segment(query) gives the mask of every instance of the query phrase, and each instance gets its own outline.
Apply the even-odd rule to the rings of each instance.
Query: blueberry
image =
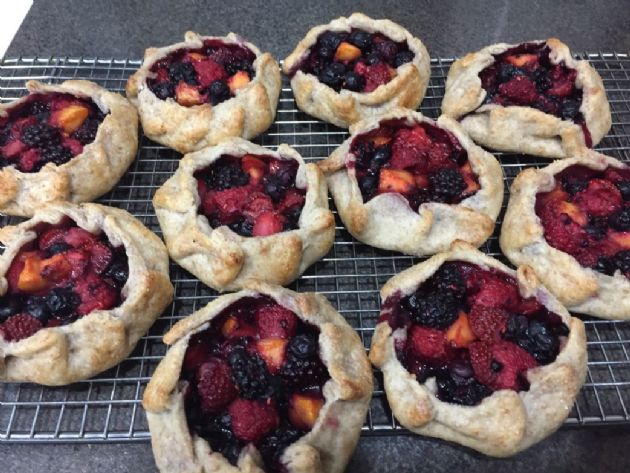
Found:
[[[394,59],[394,65],[396,68],[399,67],[404,64],[410,62],[414,59],[415,55],[413,52],[409,51],[404,51],[397,53]]]
[[[623,231],[630,231],[630,208],[623,208],[614,212],[609,216],[608,221],[609,225],[616,230]]]
[[[217,80],[211,83],[209,88],[210,98],[213,105],[216,105],[230,98],[230,90],[226,82],[221,80]]]
[[[561,102],[560,107],[560,115],[562,119],[567,120],[573,120],[579,112],[580,106],[581,105],[580,101],[572,99],[566,99]]]
[[[622,195],[623,199],[626,201],[630,200],[630,181],[620,181],[615,184],[618,189]]]
[[[614,263],[617,269],[619,269],[622,273],[626,274],[630,273],[630,250],[625,250],[617,253],[613,258]]]
[[[277,202],[281,200],[285,192],[285,188],[280,181],[277,176],[270,174],[264,177],[264,189],[267,194],[271,197],[273,201]]]
[[[512,79],[518,75],[523,75],[519,68],[507,63],[501,63],[498,68],[497,75],[497,79],[502,83],[508,82]]]
[[[372,162],[380,167],[390,160],[391,155],[390,146],[385,145],[376,149],[372,159]]]
[[[53,255],[69,250],[71,247],[67,244],[63,242],[59,242],[61,243],[56,243],[50,246],[47,250],[48,255],[52,256]]]
[[[120,287],[124,285],[128,278],[129,272],[127,259],[125,254],[124,256],[118,256],[110,265],[105,272],[104,276],[112,279],[114,283]]]
[[[374,65],[380,62],[380,57],[376,54],[369,54],[364,60],[364,62],[368,65]]]
[[[492,360],[490,367],[493,372],[497,373],[501,371],[503,367],[503,365],[499,362],[496,360]]]
[[[66,317],[72,315],[75,311],[80,302],[80,297],[69,288],[58,288],[53,290],[45,297],[45,301],[50,313],[55,316],[60,317]]]
[[[320,45],[317,50],[318,55],[322,58],[325,59],[332,59],[335,53],[335,50],[326,45]]]
[[[26,299],[25,310],[32,316],[37,319],[41,322],[45,324],[52,315],[50,310],[46,302],[46,297],[30,296]]]
[[[543,93],[549,89],[552,85],[551,81],[548,76],[546,70],[542,69],[537,69],[534,74],[534,81],[536,88],[539,93]]]
[[[240,220],[229,224],[228,227],[233,231],[241,236],[248,237],[252,236],[253,228],[253,223],[249,220]]]
[[[365,80],[362,76],[352,71],[348,71],[345,76],[344,87],[349,90],[354,91],[360,91],[364,88],[365,84]]]
[[[20,312],[22,307],[22,303],[17,297],[4,297],[0,298],[0,323],[4,322],[8,317],[15,314]]]
[[[150,87],[153,92],[159,99],[164,100],[170,97],[174,97],[175,93],[175,89],[172,83],[168,82],[159,83],[155,84],[151,87]]]
[[[338,91],[341,88],[346,70],[345,66],[342,64],[337,62],[333,62],[324,68],[319,75],[318,78],[321,82]]]
[[[572,179],[565,179],[560,182],[565,191],[572,195],[574,195],[585,190],[588,185],[588,180]]]
[[[169,65],[168,69],[170,78],[172,82],[177,83],[183,81],[190,85],[198,85],[197,76],[194,66],[190,63],[177,62]]]
[[[378,176],[370,174],[368,174],[359,180],[359,185],[363,195],[364,200],[370,199],[373,195],[375,193],[378,182]]]
[[[328,31],[322,34],[319,39],[318,42],[320,46],[324,46],[328,48],[334,52],[342,41],[342,37],[341,34]]]
[[[358,30],[354,30],[350,35],[347,41],[358,47],[362,50],[366,50],[371,46],[372,42],[372,35],[364,31]]]
[[[292,339],[289,343],[288,347],[289,351],[299,358],[307,358],[317,353],[318,347],[318,341],[316,336],[310,335],[298,335]]]

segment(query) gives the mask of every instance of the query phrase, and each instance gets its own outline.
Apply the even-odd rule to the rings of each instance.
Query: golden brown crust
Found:
[[[313,293],[298,293],[279,287],[251,281],[245,289],[237,293],[224,295],[179,322],[165,335],[164,340],[170,347],[147,386],[143,401],[150,427],[154,454],[161,473],[197,472],[201,473],[220,472],[262,472],[260,456],[252,445],[248,445],[240,454],[237,467],[231,466],[220,453],[213,453],[208,443],[188,430],[183,407],[183,397],[178,382],[182,362],[190,336],[207,328],[211,320],[230,304],[243,297],[265,294],[295,313],[305,321],[320,328],[319,344],[322,360],[328,368],[331,378],[323,387],[325,403],[312,430],[287,448],[281,458],[290,473],[333,473],[342,472],[356,445],[373,391],[372,374],[361,340],[344,319],[323,296]]]
[[[240,289],[247,279],[256,279],[274,284],[286,285],[303,273],[307,267],[324,256],[331,248],[334,238],[334,218],[328,207],[326,182],[315,164],[306,164],[297,152],[287,145],[280,145],[276,152],[264,148],[236,137],[217,146],[186,155],[180,162],[178,170],[155,194],[153,203],[171,257],[179,264],[210,286],[220,291]],[[305,202],[299,221],[299,228],[264,237],[241,237],[226,226],[211,228],[206,217],[198,214],[199,200],[194,172],[211,164],[223,154],[242,156],[246,154],[271,155],[280,159],[295,159],[299,164],[296,180],[297,187],[307,189]]]
[[[559,118],[530,107],[514,106],[505,107],[495,104],[482,105],[487,93],[482,87],[478,73],[495,62],[493,55],[500,54],[516,45],[499,43],[470,54],[454,62],[449,71],[442,106],[442,113],[460,121],[463,127],[475,141],[485,146],[502,151],[522,153],[551,158],[567,158],[586,145],[584,135],[580,125]],[[567,46],[557,39],[552,38],[545,41],[550,49],[550,59],[553,64],[563,62],[569,67],[577,70],[576,86],[583,89],[583,100],[580,109],[591,136],[593,146],[599,143],[611,127],[611,112],[601,77],[586,60],[574,60]]]
[[[570,316],[566,309],[538,282],[530,268],[522,267],[516,272],[466,243],[456,242],[448,252],[438,254],[426,261],[396,275],[385,284],[381,291],[382,301],[399,290],[404,295],[409,294],[438,269],[444,261],[453,260],[467,261],[485,267],[495,268],[516,277],[522,296],[534,296],[550,310],[560,315],[571,331],[554,362],[528,371],[529,390],[520,392],[505,390],[497,391],[472,408],[440,401],[436,396],[435,378],[431,378],[421,384],[402,366],[395,353],[394,340],[405,340],[406,329],[397,329],[394,333],[385,321],[377,325],[370,352],[370,361],[383,371],[387,398],[394,414],[401,424],[416,433],[456,442],[492,456],[502,457],[512,455],[527,448],[557,430],[567,416],[586,375],[586,342],[584,326],[580,320]]]
[[[0,337],[0,381],[33,382],[48,385],[64,385],[93,376],[117,364],[129,355],[137,343],[172,299],[173,291],[168,274],[168,255],[161,240],[125,211],[95,204],[78,205],[58,202],[41,207],[33,218],[16,226],[1,228],[0,239],[7,247],[0,260],[0,296],[7,291],[6,273],[13,259],[22,246],[37,237],[31,229],[41,222],[58,223],[66,216],[70,217],[81,227],[92,232],[103,230],[113,245],[124,245],[129,261],[129,277],[121,293],[125,300],[118,307],[108,310],[97,310],[66,326],[42,329],[30,337],[18,341],[10,342]]]
[[[94,83],[82,80],[68,80],[59,85],[49,85],[34,81],[27,81],[26,88],[32,93],[60,92],[91,99],[107,115],[99,127],[95,140],[84,147],[83,152],[61,166],[49,162],[37,173],[24,173],[11,166],[0,169],[0,211],[9,215],[32,216],[37,208],[46,203],[58,200],[63,200],[78,203],[92,201],[112,189],[135,159],[138,143],[138,117],[135,108],[121,95],[108,91]],[[0,104],[0,118],[12,107],[21,103],[25,98],[8,104]]]
[[[586,149],[579,155],[556,162],[542,169],[528,169],[519,174],[512,185],[510,198],[504,219],[500,240],[502,251],[514,264],[527,264],[531,266],[544,285],[565,305],[573,311],[607,319],[630,319],[630,281],[619,272],[611,276],[584,267],[572,256],[549,245],[544,237],[544,230],[535,211],[536,193],[552,190],[556,184],[554,176],[566,168],[577,164],[601,171],[608,166],[622,168],[626,165],[610,157]]]
[[[274,120],[281,86],[281,78],[278,64],[269,53],[263,53],[254,45],[231,33],[224,37],[201,36],[193,32],[186,32],[185,41],[162,48],[150,48],[146,50],[143,63],[139,70],[130,77],[126,86],[127,96],[137,106],[144,133],[154,141],[177,150],[182,153],[186,153],[214,145],[230,137],[253,138],[266,130]],[[248,85],[237,92],[236,96],[215,106],[209,104],[187,107],[180,105],[173,99],[161,100],[153,94],[146,82],[152,75],[150,69],[155,62],[174,51],[183,48],[200,48],[206,39],[219,39],[227,43],[244,45],[257,55],[253,64],[255,76]]]
[[[313,27],[284,61],[283,72],[288,75],[293,71],[315,43],[319,35],[326,31],[349,31],[353,28],[360,28],[369,32],[381,32],[395,41],[407,41],[411,51],[415,53],[414,60],[397,68],[397,76],[387,83],[368,93],[361,93],[343,89],[339,93],[323,84],[313,75],[298,70],[290,81],[298,107],[305,112],[318,118],[341,127],[347,128],[353,123],[379,115],[395,107],[417,108],[424,97],[430,76],[430,60],[428,52],[422,42],[401,26],[389,20],[374,20],[361,13],[354,13],[349,18],[341,17],[327,24]]]
[[[492,233],[495,221],[500,210],[503,197],[503,180],[500,165],[493,156],[474,144],[455,121],[443,116],[435,122],[419,113],[404,109],[395,109],[381,116],[357,123],[350,128],[351,136],[334,151],[329,158],[317,164],[327,175],[330,189],[340,216],[349,232],[357,239],[372,246],[414,255],[427,255],[446,250],[454,240],[465,240],[476,246],[481,245]],[[358,135],[377,128],[380,122],[389,119],[404,119],[410,122],[425,122],[448,130],[454,134],[467,152],[472,169],[479,178],[481,188],[472,196],[455,205],[432,202],[420,205],[419,211],[412,210],[403,197],[394,193],[382,194],[364,204],[353,166],[346,167],[346,163],[353,162],[355,158],[349,151],[353,139]]]

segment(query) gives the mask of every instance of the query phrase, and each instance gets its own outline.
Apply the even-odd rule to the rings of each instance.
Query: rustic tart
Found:
[[[170,347],[148,384],[143,401],[149,424],[156,463],[161,473],[226,472],[339,473],[343,471],[357,443],[372,394],[372,373],[360,338],[323,296],[312,293],[300,294],[275,286],[252,282],[245,290],[220,297],[175,325],[163,338]]]
[[[93,376],[119,363],[129,355],[139,339],[172,300],[173,288],[168,277],[168,254],[161,240],[125,211],[95,204],[73,204],[58,202],[41,207],[29,221],[0,229],[0,239],[6,248],[0,258],[0,381],[33,382],[46,385],[64,385]]]
[[[386,395],[393,413],[403,426],[416,433],[459,443],[491,456],[503,457],[512,455],[543,439],[559,428],[569,413],[586,375],[587,355],[584,324],[572,316],[540,283],[529,266],[520,266],[516,272],[465,243],[456,242],[450,250],[406,270],[389,280],[381,290],[382,306],[370,353],[371,362],[383,371]]]

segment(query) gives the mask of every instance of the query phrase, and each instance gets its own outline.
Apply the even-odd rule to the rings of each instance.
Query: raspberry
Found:
[[[64,243],[65,231],[64,229],[57,228],[53,228],[43,233],[39,238],[39,248],[42,250],[47,250],[54,245],[61,243]]]
[[[75,279],[78,278],[84,274],[86,270],[90,260],[90,255],[87,250],[77,249],[73,249],[64,253],[65,258],[69,262],[71,269],[71,278]]]
[[[552,86],[547,91],[548,94],[558,97],[565,97],[572,94],[574,90],[575,79],[577,76],[577,71],[558,65],[554,65],[551,71]]]
[[[537,366],[535,359],[527,352],[515,344],[505,341],[500,341],[491,345],[485,342],[474,342],[469,347],[471,363],[478,381],[494,390],[506,389],[519,390],[528,386],[525,377],[527,370]]]
[[[244,187],[237,187],[214,193],[213,198],[218,214],[219,221],[224,224],[231,223],[238,220],[247,199],[251,191]]]
[[[518,75],[509,81],[500,85],[499,86],[499,92],[516,104],[521,105],[529,105],[537,99],[538,95],[535,85],[531,80],[524,76]]]
[[[501,339],[501,334],[505,331],[508,319],[507,311],[499,308],[479,306],[473,306],[469,315],[469,320],[472,330],[479,339],[486,342],[493,342]]]
[[[365,73],[363,75],[366,81],[364,92],[368,93],[373,91],[383,84],[385,84],[391,80],[393,71],[390,66],[383,62],[379,62],[376,64],[367,66]]]
[[[25,313],[21,313],[9,317],[4,323],[0,324],[0,336],[4,337],[7,341],[18,341],[22,339],[30,337],[43,327],[42,323],[34,317]]]
[[[589,183],[587,189],[575,196],[575,203],[584,211],[593,216],[604,216],[608,215],[621,207],[623,201],[621,194],[615,185],[604,179],[592,179]]]
[[[304,191],[296,189],[288,189],[282,201],[279,206],[280,210],[283,211],[294,208],[299,207],[301,211],[301,209],[304,205],[305,199]]]
[[[248,218],[254,220],[259,217],[263,213],[268,212],[272,212],[274,209],[273,203],[270,197],[264,193],[258,192],[253,192],[249,197],[247,202],[243,208],[243,215]]]
[[[228,78],[228,75],[223,67],[219,64],[211,59],[193,62],[192,64],[199,78],[200,86],[206,87],[215,81],[222,81]]]
[[[258,401],[237,398],[229,406],[228,411],[231,419],[232,427],[235,436],[239,439],[246,442],[256,442],[273,430],[279,426],[279,418],[277,410],[272,403],[266,403]]]
[[[82,315],[86,315],[96,310],[106,310],[115,306],[118,301],[118,295],[116,290],[111,286],[102,281],[95,273],[88,273],[85,278],[76,282],[76,291],[80,298],[81,302],[77,309],[78,314]]]
[[[581,247],[581,243],[587,239],[587,235],[585,230],[574,222],[566,215],[560,216],[553,210],[553,206],[549,206],[541,209],[539,216],[542,222],[545,238],[551,246],[570,254],[577,254]]]
[[[270,306],[264,306],[259,309],[256,314],[256,322],[259,332],[261,338],[279,338],[288,339],[294,336],[298,322],[297,318],[293,312],[286,308],[277,304]]]
[[[40,152],[36,149],[30,149],[22,154],[19,159],[18,169],[23,172],[37,172],[45,163],[41,162],[40,157]]]
[[[451,148],[448,144],[439,142],[434,142],[431,146],[428,156],[428,167],[429,171],[433,171],[448,167],[452,167],[456,164],[450,159],[451,152]]]
[[[440,330],[422,327],[414,325],[410,328],[407,344],[408,348],[414,356],[424,359],[440,359],[446,357],[445,333]]]
[[[479,291],[469,299],[472,306],[478,305],[492,308],[497,307],[510,309],[517,306],[520,301],[520,297],[516,283],[514,280],[503,279],[501,276],[490,273],[487,273],[482,275],[479,281]]]
[[[391,157],[391,167],[398,169],[403,169],[411,167],[415,167],[420,172],[426,171],[426,162],[425,157],[430,150],[432,142],[422,127],[417,126],[412,128],[402,128],[397,132],[392,144]]]
[[[237,391],[232,379],[232,374],[230,368],[225,361],[217,358],[210,358],[208,361],[199,366],[197,373],[197,389],[200,398],[202,409],[205,413],[217,414],[233,400],[237,396]]]

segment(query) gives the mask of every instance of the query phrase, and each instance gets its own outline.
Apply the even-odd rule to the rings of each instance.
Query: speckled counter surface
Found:
[[[138,1],[36,0],[5,57],[62,55],[94,57],[139,58],[147,46],[162,45],[181,40],[185,30],[221,35],[231,31],[237,32],[281,60],[311,26],[354,11],[362,11],[374,17],[387,17],[399,22],[422,39],[431,54],[446,57],[460,55],[493,42],[504,41],[511,42],[556,36],[567,42],[574,51],[630,51],[630,4],[628,0],[604,1],[565,1],[534,2],[493,0],[484,2],[454,1],[328,1],[316,0],[293,2],[286,0],[267,2],[248,0],[231,1],[167,0]],[[626,453],[630,442],[630,426],[564,428],[542,443],[515,457],[503,460],[489,459],[468,450],[433,440],[409,436],[362,438],[348,471],[360,473],[379,472],[459,472],[464,471],[509,472],[605,472],[630,471],[630,456]],[[35,445],[0,445],[0,473],[89,472],[124,472],[145,473],[156,472],[149,443],[129,444]],[[3,0],[0,9],[12,1]]]

